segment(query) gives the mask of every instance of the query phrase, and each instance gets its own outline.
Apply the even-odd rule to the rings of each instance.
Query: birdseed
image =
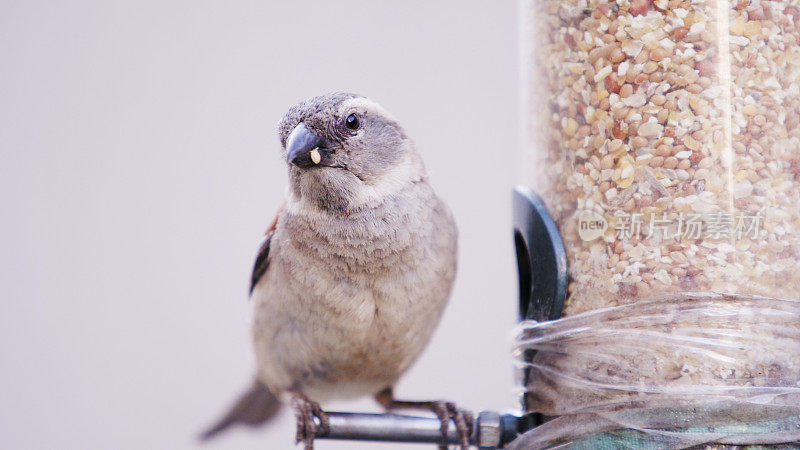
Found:
[[[531,0],[527,1],[526,59],[528,124],[527,181],[545,201],[564,238],[571,280],[564,312],[567,316],[604,307],[625,304],[667,293],[712,292],[759,295],[790,300],[800,300],[800,3],[796,0],[617,0]],[[606,223],[607,231],[593,241],[580,238],[578,217],[585,211],[593,212]]]

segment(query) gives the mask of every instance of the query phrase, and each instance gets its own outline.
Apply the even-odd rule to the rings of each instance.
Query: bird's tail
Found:
[[[271,392],[267,386],[256,379],[253,384],[237,401],[227,414],[214,425],[209,428],[200,435],[200,439],[204,441],[212,438],[232,425],[239,423],[253,426],[265,423],[276,415],[280,408],[281,404],[278,398]]]

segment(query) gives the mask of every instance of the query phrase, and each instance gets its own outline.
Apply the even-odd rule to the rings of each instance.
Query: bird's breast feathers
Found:
[[[449,295],[455,273],[456,257],[456,232],[449,212],[424,182],[407,195],[396,195],[392,202],[343,218],[309,216],[304,208],[293,209],[289,203],[280,220],[271,245],[269,270],[254,292],[255,307],[254,338],[261,368],[271,386],[285,390],[287,382],[313,384],[349,378],[389,382],[405,370],[423,348],[438,321]],[[321,360],[326,370],[318,369]],[[369,355],[368,361],[357,355]],[[361,365],[359,370],[354,370],[353,364]]]

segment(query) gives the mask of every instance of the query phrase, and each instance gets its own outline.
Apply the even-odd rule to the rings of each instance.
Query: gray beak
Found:
[[[305,124],[302,122],[296,126],[287,139],[286,145],[287,153],[287,161],[301,168],[309,168],[319,164],[324,160],[327,160],[330,153],[330,141],[313,133],[306,128]]]

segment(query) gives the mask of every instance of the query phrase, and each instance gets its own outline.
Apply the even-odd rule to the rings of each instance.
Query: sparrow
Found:
[[[443,427],[440,448],[446,448],[447,427],[452,418],[458,430],[460,447],[467,448],[472,416],[446,401],[403,401],[395,399],[392,388],[422,352],[440,320],[456,275],[457,231],[451,212],[431,187],[422,159],[402,126],[378,104],[360,95],[334,92],[306,100],[288,109],[278,128],[282,153],[288,168],[287,198],[269,229],[255,261],[249,289],[253,307],[252,339],[256,362],[256,377],[251,387],[218,423],[203,434],[207,439],[236,423],[255,425],[268,421],[278,412],[281,397],[290,399],[297,417],[297,442],[304,442],[307,449],[313,448],[313,438],[330,431],[327,416],[319,404],[332,399],[372,396],[387,410],[405,408],[427,409],[438,416]]]

